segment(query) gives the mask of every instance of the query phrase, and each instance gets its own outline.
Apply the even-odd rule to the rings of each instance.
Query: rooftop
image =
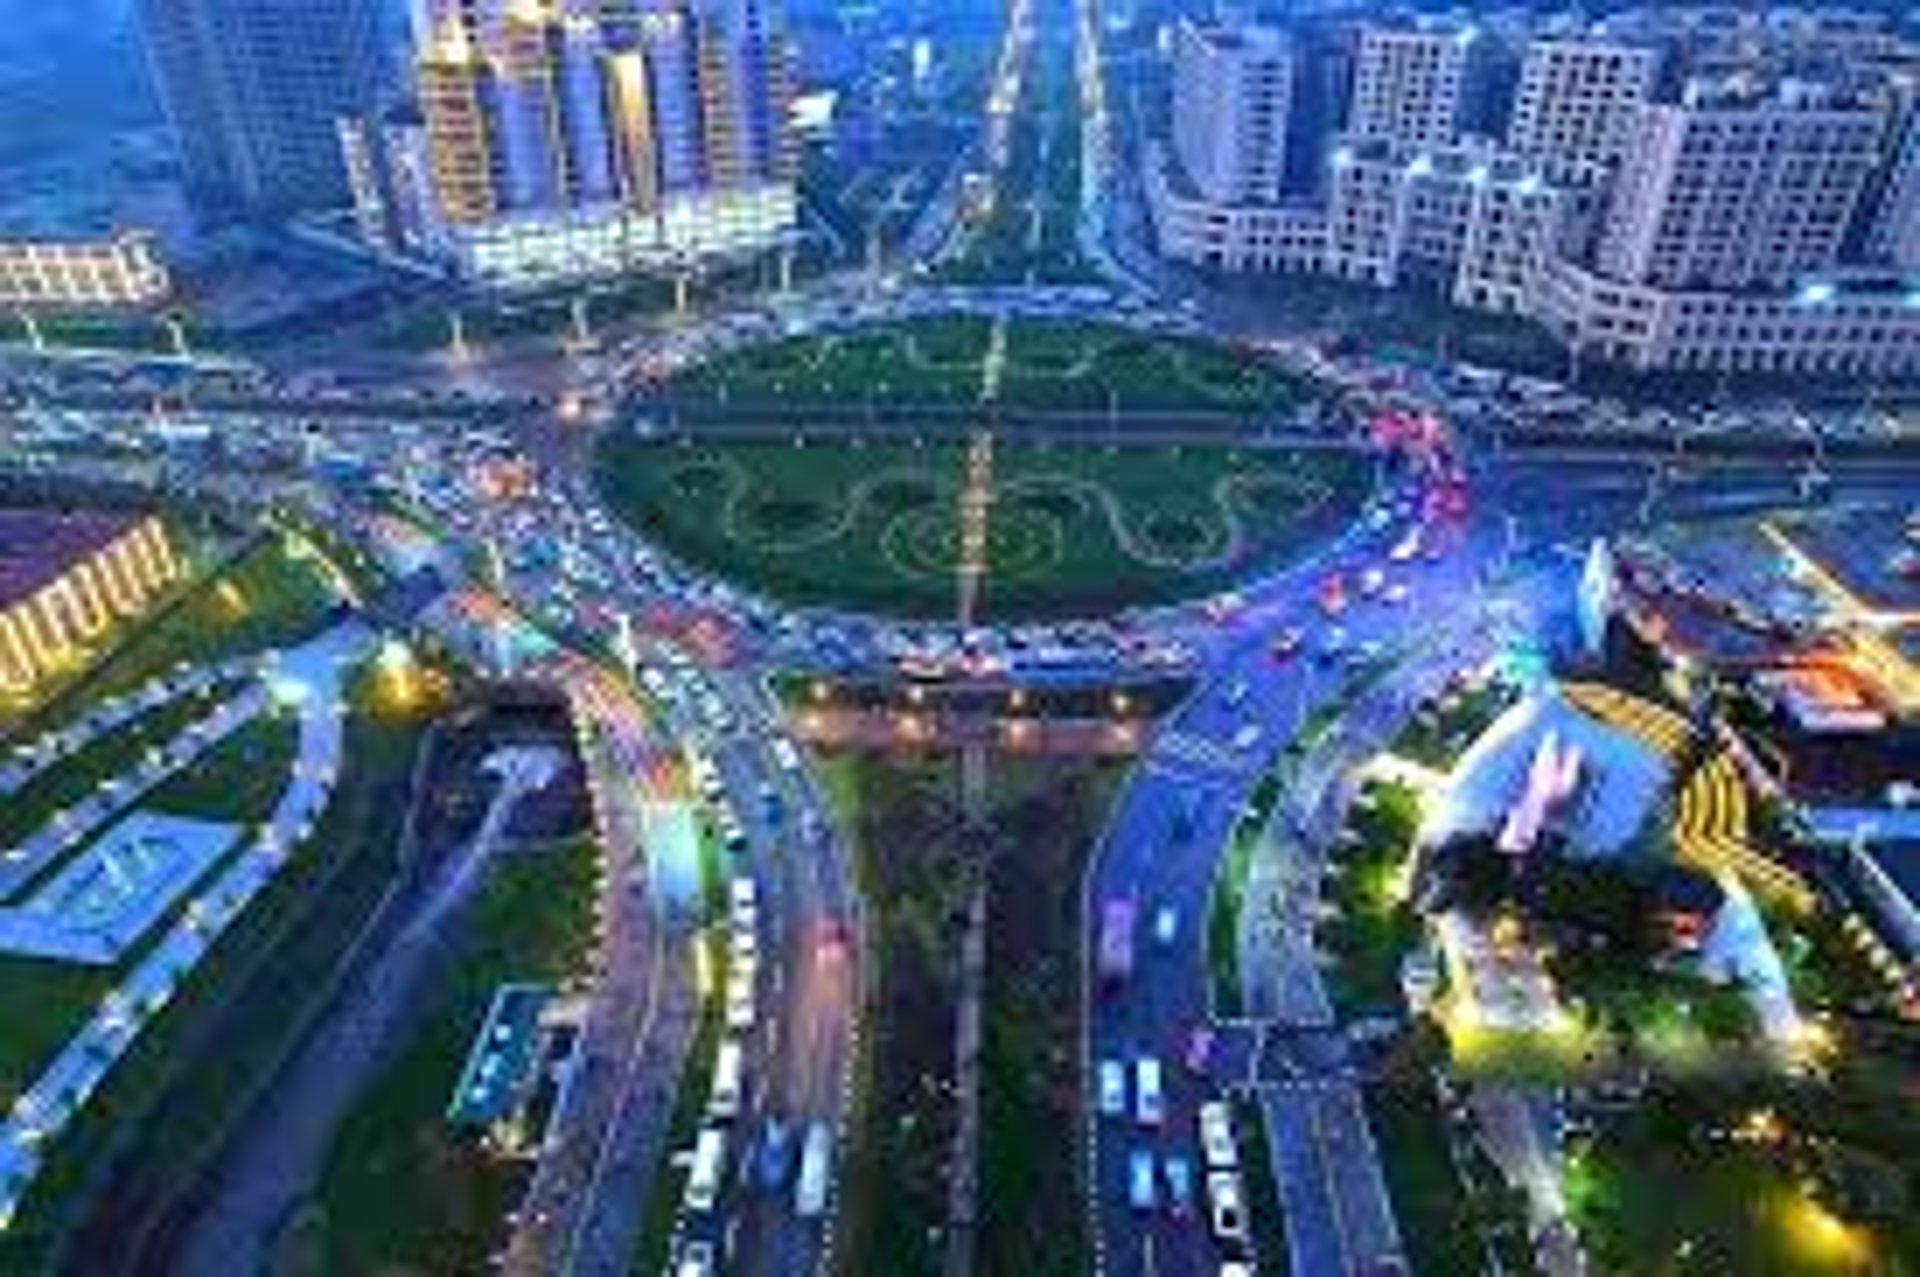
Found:
[[[70,568],[104,549],[146,516],[125,512],[82,511],[30,508],[0,508],[0,611],[33,596],[66,573]]]

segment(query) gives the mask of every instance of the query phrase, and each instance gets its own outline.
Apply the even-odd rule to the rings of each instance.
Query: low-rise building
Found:
[[[147,308],[163,303],[172,292],[171,278],[153,235],[135,231],[99,238],[0,238],[0,306],[28,309],[63,309],[96,310]]]
[[[28,695],[51,675],[77,661],[91,643],[118,622],[140,615],[183,571],[158,516],[28,509],[0,510],[0,698]]]

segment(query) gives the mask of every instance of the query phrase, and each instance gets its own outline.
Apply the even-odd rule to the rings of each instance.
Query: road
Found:
[[[664,1150],[668,1112],[699,1018],[690,943],[698,915],[669,898],[646,850],[645,805],[676,794],[648,791],[661,748],[644,709],[621,681],[573,657],[556,675],[573,700],[608,871],[602,882],[602,928],[600,956],[581,1044],[579,1066],[520,1210],[508,1248],[508,1271],[530,1273],[622,1274],[628,1271],[639,1230],[639,1214]]]

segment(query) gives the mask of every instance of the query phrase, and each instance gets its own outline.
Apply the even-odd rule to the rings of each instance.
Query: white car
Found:
[[[757,908],[758,898],[757,885],[753,879],[744,876],[733,878],[730,883],[730,919],[735,930],[753,930],[757,924]]]
[[[1101,1116],[1109,1118],[1123,1117],[1127,1109],[1126,1070],[1118,1060],[1107,1059],[1100,1062],[1098,1070],[1097,1104]]]
[[[1171,949],[1177,940],[1179,928],[1177,911],[1173,905],[1162,905],[1154,913],[1152,923],[1152,936],[1156,946],[1163,950]]]
[[[728,974],[725,992],[725,1022],[728,1029],[742,1034],[753,1028],[756,1014],[755,997],[755,967],[746,964],[732,966]]]
[[[1135,1063],[1135,1113],[1137,1122],[1143,1127],[1158,1127],[1165,1121],[1166,1107],[1162,1065],[1156,1057],[1140,1057]]]
[[[1225,1103],[1215,1101],[1200,1105],[1198,1121],[1199,1135],[1206,1165],[1211,1170],[1232,1170],[1237,1168],[1237,1145],[1233,1134],[1231,1112]]]
[[[1248,1228],[1244,1193],[1239,1175],[1233,1172],[1217,1171],[1208,1175],[1207,1181],[1213,1231],[1221,1241],[1240,1242],[1246,1240]]]

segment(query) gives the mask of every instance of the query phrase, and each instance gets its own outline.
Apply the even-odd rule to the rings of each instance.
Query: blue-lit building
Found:
[[[139,18],[149,61],[176,140],[187,192],[196,212],[206,220],[276,219],[307,212],[346,209],[350,190],[338,140],[337,121],[372,110],[384,81],[381,35],[383,0],[138,0]]]

